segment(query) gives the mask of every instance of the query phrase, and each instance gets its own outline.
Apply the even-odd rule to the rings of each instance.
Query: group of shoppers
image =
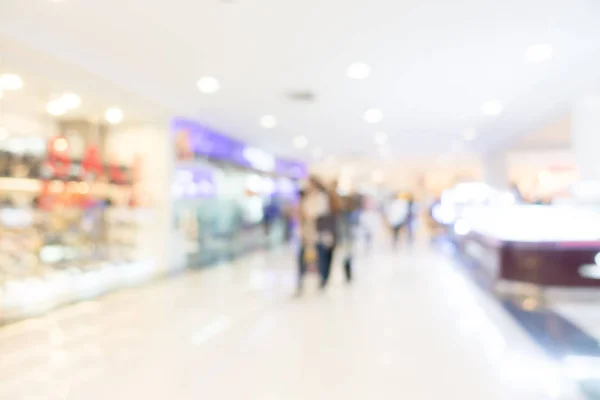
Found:
[[[382,213],[366,199],[359,196],[349,196],[342,199],[338,196],[335,184],[329,187],[315,177],[310,177],[300,195],[299,213],[301,245],[298,257],[298,294],[302,294],[304,277],[310,264],[316,266],[320,279],[320,288],[324,289],[328,284],[335,252],[343,244],[344,255],[343,264],[346,281],[352,282],[353,253],[355,236],[359,226],[364,227],[366,243],[368,247],[373,233],[374,220],[381,219]],[[406,229],[409,243],[413,241],[414,198],[409,194],[401,194],[396,196],[388,203],[383,211],[392,230],[394,248],[398,244],[400,233]]]

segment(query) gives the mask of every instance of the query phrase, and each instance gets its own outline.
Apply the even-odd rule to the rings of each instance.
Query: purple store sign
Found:
[[[176,146],[177,158],[181,161],[190,160],[197,156],[202,156],[213,159],[230,162],[240,166],[266,172],[271,172],[281,175],[299,179],[307,176],[307,168],[305,164],[300,162],[277,159],[272,155],[260,149],[247,145],[240,141],[233,139],[211,130],[191,120],[180,118],[172,119],[171,131]]]

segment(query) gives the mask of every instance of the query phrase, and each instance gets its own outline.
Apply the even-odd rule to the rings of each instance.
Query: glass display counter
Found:
[[[147,231],[153,220],[153,213],[148,210],[111,207],[94,210],[85,210],[69,208],[49,211],[30,208],[5,208],[0,208],[0,322],[21,318],[50,310],[60,305],[91,298],[116,289],[143,283],[158,273],[158,266],[155,260],[147,256],[146,242],[140,232]]]
[[[590,208],[543,206],[513,206],[511,207],[475,207],[465,210],[460,219],[456,221],[453,227],[453,238],[461,252],[484,268],[496,280],[529,283],[546,286],[587,287],[600,286],[600,213]]]
[[[98,133],[101,127],[94,130],[97,134],[94,141],[84,133],[85,129],[69,131],[67,135],[33,138],[10,136],[0,142],[0,323],[42,313],[61,305],[94,297],[112,290],[145,282],[161,273],[156,257],[158,244],[155,234],[157,213],[148,194],[147,182],[156,178],[150,174],[143,180],[142,157],[134,156],[125,162],[108,151],[105,145],[110,135]]]

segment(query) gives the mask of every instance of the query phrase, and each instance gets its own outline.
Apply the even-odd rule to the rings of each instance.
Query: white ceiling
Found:
[[[46,111],[47,102],[58,98],[65,93],[72,92],[78,94],[82,100],[80,107],[67,113],[63,118],[81,118],[93,120],[102,120],[107,107],[118,107],[125,110],[125,123],[164,124],[168,119],[169,111],[140,96],[130,92],[122,87],[87,71],[80,67],[64,62],[44,53],[31,48],[20,42],[0,36],[0,72],[17,72],[24,82],[22,89],[15,91],[5,91],[0,99],[0,126],[6,127],[8,118],[13,117],[20,119],[28,118],[32,121],[51,122],[53,118]]]
[[[583,92],[600,89],[600,2],[593,0],[461,0],[326,0],[283,1],[279,0],[168,0],[53,0],[1,0],[0,5],[0,34],[84,69],[175,114],[186,115],[224,132],[279,154],[303,156],[314,146],[322,146],[327,154],[370,156],[378,153],[372,136],[379,130],[387,132],[395,154],[441,153],[447,151],[465,128],[475,128],[481,133],[473,148],[481,151],[507,142],[567,113],[569,103]],[[550,62],[536,65],[528,64],[523,55],[528,46],[540,43],[553,44],[556,54]],[[369,63],[373,72],[367,80],[357,82],[344,76],[347,65],[357,61]],[[218,78],[222,89],[214,95],[203,95],[196,89],[196,81],[207,74]],[[318,99],[312,104],[296,104],[283,97],[286,90],[314,90]],[[502,116],[492,118],[481,115],[480,104],[496,98],[506,107]],[[382,109],[385,119],[378,125],[367,125],[362,119],[363,111],[373,107]],[[260,127],[258,121],[263,114],[276,114],[280,125],[270,131]],[[310,147],[301,152],[292,149],[292,138],[297,135],[307,135]]]

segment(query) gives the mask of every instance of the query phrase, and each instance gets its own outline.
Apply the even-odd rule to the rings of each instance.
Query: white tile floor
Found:
[[[60,310],[48,316],[0,328],[0,399],[90,400],[229,399],[291,400],[296,399],[397,399],[524,400],[572,398],[571,387],[561,379],[560,368],[542,354],[499,305],[482,293],[445,257],[425,248],[394,254],[384,250],[357,259],[357,281],[349,288],[342,283],[339,262],[331,285],[326,294],[308,289],[301,300],[290,297],[295,283],[294,259],[289,251],[254,255],[227,266],[193,273]],[[317,283],[306,282],[309,289]]]

